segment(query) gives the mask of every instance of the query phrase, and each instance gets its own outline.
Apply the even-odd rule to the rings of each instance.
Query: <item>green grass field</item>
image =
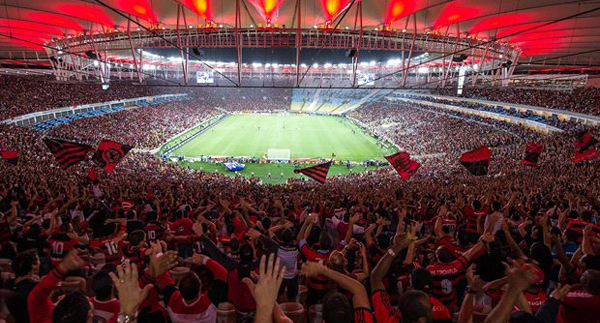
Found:
[[[201,156],[242,157],[265,157],[268,149],[290,149],[292,158],[330,158],[334,152],[336,160],[359,162],[372,159],[383,160],[383,156],[393,153],[393,148],[385,148],[372,136],[346,118],[331,116],[314,116],[302,114],[245,114],[229,116],[199,136],[172,152],[174,156],[197,157]],[[247,176],[257,176],[267,183],[284,183],[288,178],[302,176],[293,173],[294,165],[256,164],[247,164],[246,169],[239,174]],[[182,166],[212,172],[216,171],[227,173],[224,166],[197,162],[181,162]],[[334,166],[330,171],[331,176],[366,170],[363,166],[349,170],[344,166]],[[267,177],[271,172],[271,178]]]
[[[269,148],[282,149],[291,149],[291,158],[330,158],[334,152],[337,159],[356,161],[361,161],[369,159],[381,159],[384,151],[377,143],[376,139],[364,132],[352,122],[344,118],[331,116],[289,115],[290,114],[270,115],[245,114],[229,116],[209,130],[173,152],[173,155],[191,157],[204,156],[220,156],[253,157],[262,158]]]

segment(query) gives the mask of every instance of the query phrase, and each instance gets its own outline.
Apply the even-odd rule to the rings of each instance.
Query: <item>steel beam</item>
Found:
[[[240,0],[236,0],[235,27],[235,40],[237,59],[237,72],[238,82],[237,86],[242,86],[242,67],[243,63],[242,56],[242,42],[241,38],[242,36],[240,31],[241,27],[241,15]]]
[[[141,66],[138,66],[138,64],[135,52],[135,48],[131,37],[130,28],[131,23],[128,19],[127,28],[127,35],[129,40],[130,48],[133,60],[134,67],[136,72],[137,72],[138,78],[139,83],[142,83],[142,81]]]
[[[181,38],[180,27],[180,18],[181,14],[180,13],[183,9],[181,4],[177,2],[177,18],[176,22],[177,40],[177,46],[179,49],[181,58],[182,68],[182,72],[184,81],[184,85],[188,85],[187,68],[187,58],[184,54]]]
[[[300,58],[302,45],[302,17],[301,13],[302,5],[302,0],[297,0],[296,5],[297,3],[297,23],[295,43],[296,51],[296,87],[300,87],[300,72],[301,62]]]
[[[359,64],[360,52],[362,47],[363,39],[363,24],[362,5],[362,1],[360,1],[357,6],[357,10],[355,18],[355,30],[356,28],[356,24],[358,19],[359,27],[359,35],[357,47],[357,51],[353,59],[353,69],[352,86],[354,89],[357,85],[356,83],[358,64]]]
[[[403,73],[403,76],[402,87],[405,87],[406,85],[407,78],[409,74],[411,66],[410,67],[413,52],[417,34],[417,29],[416,14],[413,14],[413,19],[414,17],[413,24],[414,31],[413,34],[413,38],[411,44],[411,46],[409,52],[407,66]]]
[[[472,86],[476,86],[475,85],[478,79],[480,72],[485,72],[484,68],[485,61],[487,57],[489,46],[489,42],[486,46],[484,53],[480,61],[479,67],[478,71],[473,70],[474,74],[472,80]]]

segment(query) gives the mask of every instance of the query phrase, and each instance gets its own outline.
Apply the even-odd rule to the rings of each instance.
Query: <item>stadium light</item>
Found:
[[[360,65],[363,66],[367,66],[370,64],[366,62],[361,62]]]
[[[314,62],[313,67],[318,68],[319,66],[319,64],[317,63],[315,63]]]
[[[419,67],[418,69],[418,73],[420,73],[425,74],[429,72],[429,68],[427,67]]]
[[[271,67],[271,63],[266,63],[265,66],[267,68]]]
[[[324,66],[324,68],[329,68],[333,65],[329,63],[325,63]]]
[[[376,65],[376,61],[372,61],[368,64],[371,66],[375,66]]]
[[[252,66],[255,67],[262,67],[262,63],[253,63]]]
[[[302,67],[306,68],[308,66],[304,63],[302,63],[301,66]]]

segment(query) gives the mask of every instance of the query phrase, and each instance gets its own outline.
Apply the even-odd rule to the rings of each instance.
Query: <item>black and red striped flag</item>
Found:
[[[107,140],[102,140],[99,144],[98,148],[96,152],[93,156],[93,160],[95,161],[108,172],[112,172],[116,166],[133,147],[128,145],[121,144],[113,141]]]
[[[10,151],[1,151],[1,155],[3,160],[8,163],[14,165],[15,165],[18,163],[19,159],[19,154],[18,150],[12,150]]]
[[[305,175],[323,184],[326,180],[329,169],[332,163],[332,161],[330,161],[325,163],[305,168],[302,169],[294,170],[294,173],[300,173]]]
[[[543,150],[543,144],[535,143],[532,142],[527,144],[526,152],[523,161],[522,159],[522,164],[528,166],[535,167],[539,167],[539,163],[538,163],[540,155]]]
[[[94,149],[89,145],[73,142],[57,139],[44,138],[43,141],[50,151],[54,156],[62,169],[68,169],[69,167],[87,159],[87,153]]]
[[[410,159],[410,154],[406,152],[399,152],[395,154],[390,156],[385,156],[386,160],[390,163],[399,174],[403,180],[407,180],[411,177],[417,172],[421,165],[417,162]]]
[[[600,158],[600,153],[597,148],[598,140],[593,137],[588,131],[582,131],[575,135],[575,137],[573,141],[576,148],[574,152],[573,162],[577,163],[594,160],[595,159]]]
[[[479,176],[488,174],[488,170],[491,159],[491,152],[487,146],[484,146],[475,150],[464,153],[460,158],[460,162],[471,174]]]

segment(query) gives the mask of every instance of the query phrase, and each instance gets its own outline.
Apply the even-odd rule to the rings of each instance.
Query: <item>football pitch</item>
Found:
[[[351,121],[342,117],[295,114],[244,114],[229,116],[202,134],[176,150],[172,154],[177,156],[194,157],[204,156],[235,157],[249,157],[266,158],[268,149],[289,149],[292,159],[299,158],[331,158],[333,153],[336,160],[348,160],[358,162],[373,159],[381,160],[387,150],[372,136],[365,132]]]
[[[329,159],[335,154],[334,160],[360,162],[367,160],[384,160],[383,156],[395,153],[395,148],[382,144],[369,133],[364,131],[352,121],[343,117],[300,114],[243,114],[229,116],[170,154],[174,156],[195,157],[205,156],[220,157],[245,157],[266,158],[269,149],[289,150],[290,158]],[[302,177],[302,175],[293,173],[294,165],[288,164],[248,164],[238,175],[259,177],[266,183],[274,184],[283,183],[292,177]],[[237,174],[226,171],[222,163],[214,164],[203,162],[180,161],[183,167],[211,172],[219,172],[233,176]],[[354,166],[350,169],[343,165],[334,165],[330,170],[330,176],[341,175],[373,169],[377,167]]]

